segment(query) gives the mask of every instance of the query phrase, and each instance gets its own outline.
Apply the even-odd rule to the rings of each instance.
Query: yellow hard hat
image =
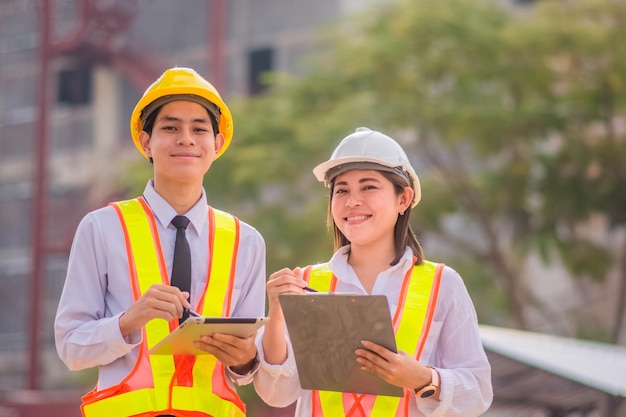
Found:
[[[230,111],[222,99],[216,88],[194,70],[189,68],[172,68],[167,70],[151,85],[147,89],[133,110],[130,122],[131,134],[135,145],[142,154],[147,157],[139,140],[139,135],[143,128],[143,121],[148,114],[143,114],[145,109],[149,113],[165,103],[177,100],[193,101],[202,105],[217,118],[219,131],[225,138],[224,145],[214,159],[221,156],[231,143],[233,132],[233,120]],[[157,104],[151,107],[152,103]]]

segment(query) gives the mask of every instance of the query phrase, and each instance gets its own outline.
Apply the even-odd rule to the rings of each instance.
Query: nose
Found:
[[[191,130],[187,129],[181,129],[180,134],[176,141],[177,145],[185,145],[187,146],[196,144],[193,136]]]
[[[354,195],[350,195],[346,200],[345,206],[348,208],[350,208],[357,207],[361,205],[361,199]]]

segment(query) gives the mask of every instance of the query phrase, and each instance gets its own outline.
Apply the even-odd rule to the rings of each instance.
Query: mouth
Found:
[[[356,215],[358,216],[353,216],[345,217],[344,220],[348,222],[357,222],[364,221],[370,218],[372,216],[368,215]]]

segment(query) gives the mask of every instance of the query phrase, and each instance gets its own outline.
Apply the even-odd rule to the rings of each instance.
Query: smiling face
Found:
[[[214,134],[208,112],[202,105],[188,101],[174,101],[164,105],[156,118],[151,134],[142,131],[139,138],[147,156],[153,159],[155,185],[201,185],[204,175],[210,167],[217,154],[224,144],[224,137],[220,134]]]
[[[378,245],[393,246],[395,225],[399,214],[404,212],[410,204],[412,196],[411,187],[406,187],[403,193],[398,194],[392,182],[377,170],[352,170],[337,176],[332,189],[331,204],[331,213],[335,225],[352,244],[352,249],[359,246],[365,247]]]

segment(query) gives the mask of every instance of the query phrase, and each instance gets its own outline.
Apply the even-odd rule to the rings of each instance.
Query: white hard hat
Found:
[[[359,127],[351,134],[345,137],[334,150],[329,160],[320,164],[312,170],[318,180],[329,186],[332,180],[338,175],[349,170],[358,169],[368,169],[393,172],[408,179],[406,173],[410,176],[414,193],[412,208],[421,200],[421,192],[419,178],[410,163],[406,154],[400,145],[392,138],[380,132],[364,127]]]

